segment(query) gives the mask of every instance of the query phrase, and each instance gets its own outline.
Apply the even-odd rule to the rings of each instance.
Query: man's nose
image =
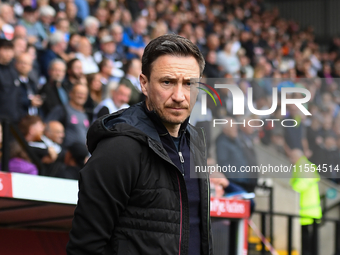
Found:
[[[172,97],[173,100],[177,102],[181,102],[185,100],[184,88],[182,84],[176,84],[178,85],[174,86]]]

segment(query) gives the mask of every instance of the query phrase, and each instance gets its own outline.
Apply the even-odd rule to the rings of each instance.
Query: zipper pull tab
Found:
[[[178,152],[181,163],[184,163],[184,159],[182,153],[183,152]]]

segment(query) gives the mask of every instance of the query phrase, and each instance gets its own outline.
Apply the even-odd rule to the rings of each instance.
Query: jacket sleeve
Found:
[[[127,205],[131,191],[136,185],[140,169],[140,161],[142,148],[138,142],[130,137],[119,136],[118,137],[110,138],[103,140],[99,143],[88,162],[80,172],[78,200],[77,206],[75,210],[69,242],[67,246],[67,255],[105,254],[114,229],[118,221],[120,214]]]

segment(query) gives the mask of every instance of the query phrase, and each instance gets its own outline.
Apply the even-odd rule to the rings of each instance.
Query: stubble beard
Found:
[[[164,110],[158,107],[156,107],[154,103],[149,99],[147,103],[149,110],[153,111],[156,113],[163,123],[174,125],[179,125],[183,123],[190,115],[190,111],[188,115],[180,119],[174,119],[173,116],[180,116],[180,113],[176,114],[172,114],[172,116],[168,114],[165,113]]]

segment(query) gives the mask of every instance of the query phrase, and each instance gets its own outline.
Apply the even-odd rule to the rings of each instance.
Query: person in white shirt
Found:
[[[129,107],[128,101],[129,102],[131,94],[131,88],[124,84],[119,84],[116,88],[111,91],[111,97],[104,100],[100,103],[98,105],[94,110],[94,116],[93,121],[102,116],[108,114],[118,111],[125,108]]]
[[[83,72],[84,74],[97,73],[99,70],[99,68],[92,55],[92,47],[89,41],[86,37],[81,37],[78,47],[78,51],[75,55],[77,59],[78,59],[82,62]]]

